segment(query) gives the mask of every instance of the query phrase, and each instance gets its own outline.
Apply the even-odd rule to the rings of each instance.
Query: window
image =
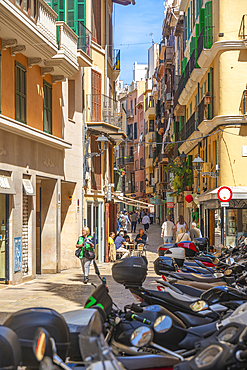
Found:
[[[190,104],[190,117],[192,114],[192,101]]]
[[[143,170],[145,168],[144,159],[145,158],[141,158],[140,161],[140,170]]]
[[[200,89],[201,93],[201,101],[203,98],[203,84]]]
[[[134,140],[137,139],[137,122],[135,122],[134,125]]]
[[[135,116],[137,114],[136,101],[136,97],[135,100]]]
[[[47,82],[44,79],[43,84],[43,126],[44,131],[50,134],[52,134],[52,85],[51,85]]]
[[[28,16],[34,19],[36,18],[37,8],[37,1],[35,0],[17,0],[16,3],[22,10],[26,12]]]
[[[154,132],[154,120],[149,120],[149,132]]]
[[[128,129],[127,134],[130,140],[134,139],[133,138],[133,126],[131,123],[129,126],[128,124],[127,131]]]
[[[133,115],[133,100],[131,100],[131,115]]]
[[[75,107],[75,80],[68,80],[68,118],[72,120],[74,119]]]
[[[15,60],[15,119],[21,122],[26,123],[26,68],[17,62]]]
[[[188,121],[188,107],[186,110],[186,121]]]
[[[138,187],[139,183],[137,182],[136,181],[136,186],[135,191],[138,192],[139,192],[139,185]]]
[[[144,190],[144,181],[140,181],[140,192],[143,192]]]
[[[138,160],[136,160],[135,163],[135,171],[138,171]]]
[[[204,96],[206,93],[206,81],[204,81]]]
[[[91,118],[92,122],[100,122],[101,118],[101,74],[93,70],[91,72],[91,89],[92,93],[91,110]]]
[[[131,157],[134,157],[134,148],[132,145],[129,150],[131,150],[129,152]]]
[[[92,37],[93,41],[94,41],[100,45],[101,45],[101,0],[92,0],[92,7],[91,5],[92,13]]]
[[[100,190],[101,188],[101,156],[94,156],[91,160],[91,188],[95,190]],[[92,153],[96,153],[99,152],[98,146],[96,141],[97,139],[97,137],[92,135],[91,138],[91,151]]]

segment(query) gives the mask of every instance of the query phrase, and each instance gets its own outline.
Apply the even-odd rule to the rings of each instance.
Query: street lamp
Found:
[[[193,161],[193,162],[195,165],[195,167],[194,168],[198,175],[197,176],[197,191],[199,194],[200,180],[200,173],[202,170],[201,164],[205,162],[202,160],[204,159],[200,158],[199,153],[196,158]]]
[[[98,147],[101,154],[104,154],[102,153],[106,150],[106,146],[109,141],[107,137],[103,136],[105,135],[103,133],[101,136],[96,139],[97,144],[98,142]],[[101,146],[102,142],[104,145],[102,150]]]
[[[186,161],[187,157],[187,156],[184,152],[184,150],[180,156],[179,156],[182,161]]]

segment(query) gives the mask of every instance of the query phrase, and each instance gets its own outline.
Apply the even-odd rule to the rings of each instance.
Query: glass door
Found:
[[[7,256],[8,236],[7,219],[6,214],[7,216],[7,195],[5,194],[0,194],[0,281],[5,281],[7,277],[7,272],[6,268]]]

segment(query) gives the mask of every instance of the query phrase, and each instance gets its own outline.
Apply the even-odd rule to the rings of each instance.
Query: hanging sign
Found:
[[[231,191],[230,187],[226,186],[223,186],[219,188],[217,194],[218,199],[222,202],[229,202],[232,198],[232,189]]]

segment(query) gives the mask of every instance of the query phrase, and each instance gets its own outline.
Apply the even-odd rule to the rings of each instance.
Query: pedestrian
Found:
[[[132,224],[131,223],[127,214],[127,212],[125,212],[123,216],[124,220],[124,222],[123,226],[125,231],[127,231],[127,228],[128,224]]]
[[[135,241],[138,244],[143,243],[145,246],[148,240],[148,236],[144,233],[143,229],[139,229],[139,234],[137,234]]]
[[[150,219],[148,215],[146,214],[144,214],[144,217],[142,219],[142,223],[144,227],[144,229],[147,233],[148,232],[147,230],[149,229]]]
[[[124,252],[123,257],[122,255],[122,259],[127,257],[128,256],[130,252],[125,248],[124,249],[124,244],[125,246],[126,242],[123,236],[124,236],[124,232],[120,232],[118,236],[116,237],[115,241],[116,251],[119,252]]]
[[[187,224],[184,220],[184,217],[181,215],[180,214],[178,222],[176,223],[174,233],[175,231],[176,238],[179,233],[182,227],[184,227],[187,233],[188,233],[188,228]]]
[[[95,257],[94,250],[93,252],[94,246],[93,239],[90,235],[90,229],[87,227],[83,227],[81,236],[79,236],[77,243],[76,248],[81,248],[81,252],[80,253],[79,258],[81,262],[82,269],[84,276],[84,284],[87,284],[88,280],[89,270],[91,262]]]
[[[133,212],[130,217],[132,218],[130,218],[131,222],[131,232],[132,232],[136,233],[136,229],[138,214],[135,212]]]
[[[173,238],[174,234],[175,225],[174,224],[171,220],[171,216],[169,215],[167,215],[166,220],[162,225],[161,232],[161,237],[163,237],[164,244],[165,243],[171,243]]]
[[[145,214],[144,210],[142,210],[141,213],[141,220],[143,218]]]
[[[177,243],[184,241],[191,241],[189,234],[187,233],[185,228],[183,227],[181,227],[180,230],[177,235],[176,242]]]
[[[194,222],[192,222],[191,227],[191,229],[189,231],[191,240],[194,241],[195,238],[202,238],[202,236],[201,232],[199,228],[197,228],[197,224]]]
[[[110,232],[108,240],[109,250],[109,259],[111,262],[115,262],[116,260],[116,247],[114,242],[115,234],[114,232]]]
[[[150,212],[150,220],[151,226],[153,224],[154,216],[154,212]]]
[[[141,211],[139,211],[138,214],[138,224],[141,224],[142,219],[141,215]]]

